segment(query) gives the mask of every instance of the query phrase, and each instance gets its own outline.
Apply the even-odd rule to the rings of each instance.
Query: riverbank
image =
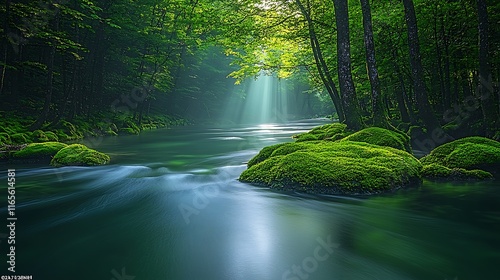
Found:
[[[40,161],[35,157],[13,157],[15,153],[25,148],[30,144],[35,143],[57,143],[72,144],[78,141],[88,139],[90,141],[103,137],[125,135],[139,135],[141,131],[178,126],[189,125],[190,122],[182,118],[170,116],[148,116],[143,118],[139,123],[131,117],[114,117],[110,115],[107,116],[103,114],[87,118],[80,117],[69,120],[61,120],[57,122],[47,123],[40,129],[31,131],[29,126],[34,123],[35,119],[29,116],[23,115],[14,115],[13,112],[0,112],[0,162],[18,161],[23,162],[35,162]],[[50,154],[51,157],[56,154]]]

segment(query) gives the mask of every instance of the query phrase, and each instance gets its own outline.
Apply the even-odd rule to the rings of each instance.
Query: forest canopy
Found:
[[[32,1],[7,1],[0,8],[2,22],[0,108],[3,117],[9,114],[30,116],[30,131],[59,125],[64,121],[101,118],[126,119],[140,125],[147,116],[164,115],[190,119],[215,118],[229,98],[245,98],[245,83],[250,78],[265,74],[289,81],[284,91],[305,96],[315,93],[324,106],[309,107],[310,114],[333,114],[350,128],[357,129],[367,126],[396,127],[417,137],[424,134],[438,144],[449,138],[476,135],[498,136],[500,121],[499,97],[500,59],[500,3],[493,1],[406,0],[400,1],[336,0],[332,1],[302,0],[269,1],[265,0],[193,0],[97,1],[84,0]]]

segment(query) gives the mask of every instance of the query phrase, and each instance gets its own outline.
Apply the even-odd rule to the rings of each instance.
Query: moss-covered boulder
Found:
[[[308,132],[299,134],[293,136],[296,140],[296,142],[308,141],[321,140],[331,140],[335,141],[343,138],[349,134],[346,130],[347,125],[339,123],[331,123],[333,124],[328,124],[314,128]]]
[[[394,148],[412,153],[410,145],[410,138],[406,134],[377,127],[370,127],[361,130],[346,137],[340,141],[350,141],[363,142],[381,146],[385,146]]]
[[[67,146],[66,144],[57,142],[46,142],[42,143],[33,143],[28,145],[22,149],[14,153],[13,156],[14,159],[22,160],[35,161],[43,161],[45,160],[50,161],[51,158],[56,155],[59,151]]]
[[[240,181],[258,184],[280,189],[320,193],[337,194],[371,194],[384,192],[409,185],[421,182],[420,173],[422,166],[418,160],[409,153],[397,149],[359,142],[349,141],[318,141],[316,142],[292,143],[280,144],[268,147],[256,156],[259,160],[250,160],[254,164],[249,164],[249,168],[240,175]]]
[[[479,180],[490,179],[494,176],[489,172],[482,170],[468,170],[461,168],[449,168],[445,166],[439,164],[433,163],[434,164],[424,165],[422,169],[421,175],[426,178],[434,180]]]
[[[72,144],[60,150],[53,158],[50,164],[57,167],[62,166],[88,166],[101,165],[109,163],[110,157],[105,154],[89,148],[84,145],[78,144]]]
[[[494,173],[498,173],[500,170],[500,142],[486,138],[474,136],[476,137],[468,137],[456,140],[442,145],[432,150],[430,154],[422,158],[421,161],[423,165],[438,164],[452,169],[455,168],[460,168],[469,170],[474,169],[479,169]]]

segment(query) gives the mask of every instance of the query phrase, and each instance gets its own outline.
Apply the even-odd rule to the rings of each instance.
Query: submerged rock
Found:
[[[105,154],[89,148],[83,145],[79,144],[72,144],[60,150],[53,158],[50,164],[57,167],[62,166],[88,166],[101,165],[109,163],[110,157]]]
[[[409,153],[394,148],[353,141],[308,141],[306,142],[280,144],[264,148],[256,157],[249,162],[249,168],[240,175],[240,181],[258,184],[280,189],[295,190],[309,192],[335,194],[371,194],[389,191],[402,187],[421,182],[420,173],[422,166],[420,162]]]

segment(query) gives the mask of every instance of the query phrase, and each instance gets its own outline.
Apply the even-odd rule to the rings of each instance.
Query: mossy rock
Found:
[[[332,124],[328,124],[314,128],[308,132],[299,134],[293,136],[297,142],[309,141],[322,140],[336,140],[344,138],[349,133],[346,130],[347,125],[339,123],[334,123]]]
[[[101,165],[109,163],[110,157],[105,154],[89,148],[84,145],[80,144],[72,144],[60,150],[53,158],[50,164],[57,167],[64,166],[90,166]]]
[[[385,146],[394,148],[412,153],[410,145],[410,141],[409,137],[405,134],[401,132],[397,132],[377,127],[370,127],[359,131],[342,139],[341,141],[350,141],[363,142],[367,143],[381,146]]]
[[[498,173],[500,168],[500,142],[486,138],[474,136],[460,139],[444,144],[432,150],[430,154],[422,158],[421,161],[423,165],[439,164],[449,168],[480,169],[494,173]]]
[[[28,145],[24,148],[19,151],[15,152],[13,156],[15,159],[26,160],[41,161],[45,160],[49,160],[59,152],[59,151],[67,146],[66,144],[57,142],[45,142],[43,143],[33,143]]]
[[[422,165],[415,157],[408,153],[397,149],[359,142],[349,141],[332,142],[328,141],[319,141],[315,143],[288,143],[275,145],[267,148],[265,152],[261,151],[256,157],[262,158],[268,155],[265,159],[251,166],[240,175],[240,181],[262,185],[274,188],[298,191],[335,194],[371,194],[384,192],[421,182],[420,173]]]
[[[32,143],[31,138],[27,133],[17,133],[9,136],[12,142],[12,144],[19,144]]]
[[[461,168],[449,168],[445,166],[439,164],[433,163],[434,164],[425,165],[423,166],[421,174],[424,178],[436,180],[481,180],[494,178],[492,174],[486,171],[482,170],[468,170]]]

